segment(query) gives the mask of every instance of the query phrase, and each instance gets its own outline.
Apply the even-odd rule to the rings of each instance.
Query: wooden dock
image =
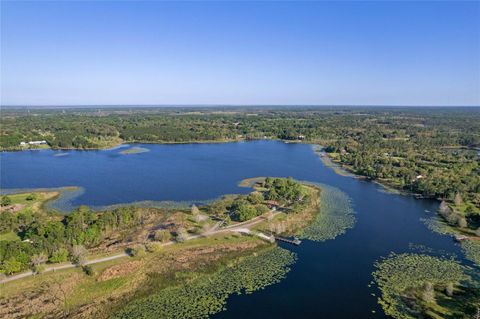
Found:
[[[292,244],[297,246],[301,244],[301,240],[296,237],[295,237],[292,239],[282,237],[278,236],[274,236],[275,240],[276,240]]]
[[[468,237],[464,235],[459,235],[457,234],[453,236],[455,241],[460,242],[468,239]]]
[[[480,237],[478,236],[470,236],[454,234],[453,237],[455,241],[460,242],[468,240],[480,240]]]

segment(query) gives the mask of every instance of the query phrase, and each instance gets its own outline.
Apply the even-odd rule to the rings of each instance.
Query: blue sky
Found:
[[[1,1],[1,105],[168,104],[308,104],[331,105],[480,105],[480,2],[405,2],[380,1],[376,2],[273,2],[233,2],[79,1],[49,2]]]

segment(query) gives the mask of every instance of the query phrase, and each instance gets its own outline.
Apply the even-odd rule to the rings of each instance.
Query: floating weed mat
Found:
[[[462,248],[465,254],[465,257],[473,262],[478,266],[480,266],[480,241],[466,240],[461,243]]]
[[[433,217],[421,219],[428,228],[432,231],[440,234],[453,236],[458,233],[454,228],[450,226],[445,222],[438,216]],[[480,266],[480,241],[468,240],[463,240],[460,244],[465,255],[465,258],[473,262],[478,266]]]
[[[285,249],[276,247],[259,253],[255,255],[246,257],[237,263],[221,270],[211,275],[204,275],[186,284],[166,288],[150,296],[132,302],[111,318],[206,318],[225,309],[227,298],[232,294],[251,293],[281,281],[290,270],[289,266],[295,262],[296,258],[295,254]]]
[[[343,192],[337,188],[322,184],[313,184],[321,188],[320,199],[320,211],[313,223],[303,230],[299,235],[300,238],[308,239],[314,241],[324,241],[333,239],[340,235],[345,233],[349,229],[354,227],[356,221],[350,198]]]
[[[470,318],[470,313],[476,312],[476,307],[480,305],[480,291],[477,280],[471,278],[470,274],[474,274],[474,270],[463,266],[453,258],[445,258],[413,253],[396,254],[392,253],[389,257],[374,264],[377,270],[373,272],[373,276],[382,294],[378,301],[387,315],[400,319],[411,319],[423,317],[434,318]],[[450,296],[446,294],[449,285],[452,292]]]

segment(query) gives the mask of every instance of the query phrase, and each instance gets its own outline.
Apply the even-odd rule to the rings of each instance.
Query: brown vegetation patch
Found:
[[[68,311],[59,309],[68,309],[65,304],[66,296],[73,291],[75,287],[80,281],[81,274],[77,273],[69,273],[68,276],[56,277],[52,277],[45,280],[38,286],[30,290],[27,290],[22,293],[9,298],[4,298],[0,299],[0,317],[6,319],[23,318],[35,315],[42,314],[44,318],[62,318],[68,316]]]
[[[148,267],[151,272],[164,273],[173,270],[184,270],[210,263],[219,259],[228,253],[243,251],[255,248],[263,242],[257,241],[248,241],[244,242],[214,245],[206,247],[193,247],[179,251],[170,252],[159,256],[163,261],[159,262],[157,257]]]
[[[5,207],[0,207],[0,212],[6,211],[14,213],[19,211],[26,207],[26,205],[24,204],[12,204],[14,205],[3,206]]]
[[[104,270],[97,280],[99,281],[103,281],[107,280],[124,276],[129,274],[135,271],[145,264],[146,263],[142,260],[134,260],[136,261],[131,261],[123,264],[115,265]]]

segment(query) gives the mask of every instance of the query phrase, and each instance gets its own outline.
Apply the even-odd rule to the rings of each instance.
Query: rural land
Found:
[[[229,296],[241,293],[249,294],[281,281],[296,261],[296,255],[277,243],[298,245],[303,241],[330,241],[355,226],[352,204],[327,187],[293,179],[272,176],[251,178],[240,182],[240,186],[252,188],[248,194],[227,194],[209,203],[181,208],[148,207],[128,205],[97,211],[83,205],[68,213],[52,210],[46,204],[63,197],[60,189],[19,190],[2,193],[0,215],[0,317],[5,318],[196,318],[207,317],[224,310]],[[477,318],[480,314],[479,272],[480,260],[480,115],[477,108],[435,108],[431,109],[395,108],[248,107],[202,108],[123,108],[2,109],[0,132],[0,149],[5,152],[46,150],[91,150],[108,149],[124,144],[144,144],[219,143],[267,140],[309,144],[326,165],[338,172],[381,184],[388,190],[411,196],[438,201],[438,211],[425,223],[433,231],[450,236],[461,244],[470,266],[461,265],[456,259],[415,253],[393,253],[376,262],[372,279],[381,294],[378,301],[385,313],[395,318]],[[134,146],[119,153],[131,156],[140,156],[150,150]]]

